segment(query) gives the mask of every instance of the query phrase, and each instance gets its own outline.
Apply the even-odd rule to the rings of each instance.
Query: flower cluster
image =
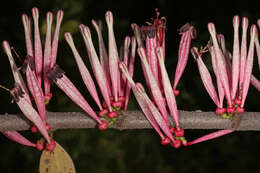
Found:
[[[115,122],[117,118],[118,114],[117,112],[122,109],[126,110],[127,108],[130,92],[130,86],[125,78],[120,74],[118,65],[119,59],[123,59],[123,60],[128,66],[129,71],[131,72],[131,76],[133,75],[134,65],[136,46],[136,42],[134,37],[130,38],[131,37],[127,36],[125,38],[124,46],[122,47],[123,53],[122,57],[119,57],[113,29],[113,17],[112,12],[108,11],[105,16],[108,29],[108,54],[102,35],[102,25],[101,21],[97,22],[94,20],[91,21],[97,33],[99,42],[99,56],[97,53],[93,44],[91,34],[89,27],[82,24],[78,27],[82,35],[86,48],[88,54],[88,58],[100,91],[105,101],[101,104],[96,87],[88,69],[85,65],[81,57],[76,48],[72,37],[70,33],[65,33],[65,38],[71,49],[78,67],[83,80],[90,94],[99,108],[98,118],[92,110],[92,112],[86,111],[89,114],[100,124],[99,129],[104,130]],[[71,97],[72,100],[79,105],[81,104],[81,96],[79,97]],[[61,73],[60,77],[54,79],[55,83],[59,86],[58,81],[64,78]],[[49,75],[52,79],[53,77],[54,69],[52,73],[51,71]],[[100,118],[104,119],[102,122],[98,119]],[[129,50],[131,43],[131,53]],[[76,91],[70,91],[72,92],[76,93]],[[64,92],[68,94],[70,93]]]
[[[63,10],[58,10],[56,20],[56,28],[52,39],[51,32],[53,20],[53,14],[49,11],[46,16],[47,24],[44,51],[42,47],[39,29],[39,10],[35,7],[32,12],[34,27],[34,33],[32,38],[31,20],[26,14],[22,14],[22,21],[24,26],[27,56],[22,60],[7,41],[3,41],[2,46],[9,59],[15,83],[14,88],[10,90],[0,85],[0,87],[10,92],[14,100],[25,116],[34,124],[31,128],[32,132],[39,132],[45,137],[35,143],[31,142],[16,131],[10,131],[2,132],[6,137],[23,145],[35,147],[39,150],[47,149],[53,151],[56,145],[51,133],[49,133],[51,127],[46,122],[46,105],[53,96],[50,90],[51,82],[55,83],[68,97],[97,122],[99,130],[105,130],[117,120],[119,111],[127,109],[131,89],[147,119],[161,138],[161,145],[170,145],[175,148],[195,144],[231,133],[235,130],[221,130],[204,136],[190,142],[184,137],[184,131],[180,125],[176,98],[180,93],[177,86],[186,67],[190,51],[196,61],[203,84],[209,95],[217,107],[216,114],[224,118],[235,119],[232,125],[233,129],[239,125],[240,116],[244,111],[244,107],[250,83],[260,91],[260,81],[252,75],[255,46],[260,69],[260,47],[256,25],[251,25],[249,47],[247,43],[248,18],[242,17],[242,38],[240,43],[239,31],[240,19],[235,15],[233,20],[234,36],[233,53],[229,52],[225,46],[225,40],[223,34],[217,34],[214,23],[208,23],[210,39],[206,47],[200,50],[196,47],[190,48],[192,39],[197,35],[195,28],[188,22],[178,30],[181,36],[178,53],[178,61],[172,86],[165,65],[165,49],[166,17],[160,17],[156,8],[156,17],[148,25],[139,27],[136,23],[131,25],[135,36],[131,37],[126,36],[119,55],[113,27],[114,20],[112,12],[106,11],[105,18],[108,30],[108,46],[106,47],[102,34],[102,25],[101,21],[92,20],[92,24],[97,32],[99,53],[96,52],[89,27],[82,24],[78,26],[86,48],[94,79],[85,64],[74,43],[72,35],[67,32],[64,36],[72,52],[85,86],[100,110],[96,113],[65,73],[56,63],[60,27],[63,17]],[[150,94],[150,99],[142,84],[134,82],[133,78],[136,47],[139,55],[146,84]],[[211,75],[201,57],[206,52],[210,52],[212,65],[216,79],[217,91],[216,90]],[[17,67],[12,54],[12,49],[23,64],[21,68]],[[24,82],[20,70],[25,74],[26,82]],[[171,116],[172,123],[168,115],[168,110]],[[260,29],[260,18],[257,23]],[[101,100],[98,92],[103,96]],[[227,105],[223,105],[226,98]],[[98,86],[95,85],[95,79]]]
[[[195,46],[190,50],[197,63],[200,75],[204,85],[213,102],[217,105],[216,114],[221,116],[223,118],[228,118],[232,120],[235,116],[232,128],[236,128],[239,124],[240,120],[240,116],[244,111],[244,105],[248,93],[250,82],[257,88],[259,88],[259,82],[252,74],[255,45],[257,52],[260,52],[257,29],[256,25],[252,24],[250,31],[250,41],[248,51],[247,50],[247,39],[248,19],[245,17],[242,18],[242,35],[241,46],[239,40],[239,17],[235,15],[233,19],[234,35],[233,51],[232,55],[226,48],[223,34],[217,34],[213,23],[208,23],[208,28],[211,38],[206,47],[200,51]],[[208,70],[201,57],[207,50],[210,52],[213,70],[216,77],[218,93],[216,91],[209,71]],[[194,144],[215,138],[234,132],[234,130],[219,130],[219,131],[208,134],[189,143],[190,145]],[[224,97],[227,101],[227,108],[223,108]],[[260,54],[258,53],[258,60],[260,58]]]
[[[176,101],[175,96],[179,94],[179,92],[176,88],[184,70],[188,60],[189,51],[191,40],[196,37],[196,32],[193,26],[188,23],[181,27],[180,32],[182,36],[179,48],[178,61],[173,87],[172,86],[165,67],[165,41],[166,21],[165,17],[159,18],[159,13],[156,8],[156,18],[153,19],[153,23],[146,26],[139,27],[137,24],[131,24],[136,37],[138,45],[138,54],[141,60],[144,75],[146,83],[152,97],[152,101],[147,95],[143,86],[139,83],[135,84],[128,72],[124,63],[120,63],[120,68],[129,81],[136,98],[142,110],[153,127],[158,133],[162,139],[161,143],[164,145],[171,144],[172,147],[179,148],[182,143],[185,147],[188,144],[184,136],[184,131],[180,126]],[[170,124],[167,111],[167,106],[174,121],[175,127]],[[143,40],[145,40],[145,47],[143,41]]]
[[[211,38],[206,48],[200,51],[194,47],[191,51],[195,59],[196,59],[201,78],[205,87],[211,98],[217,106],[216,114],[224,118],[234,119],[233,127],[237,126],[239,122],[240,116],[244,111],[244,107],[246,98],[249,90],[250,81],[254,81],[251,83],[257,83],[256,78],[252,77],[252,73],[254,54],[255,45],[259,45],[256,25],[251,25],[250,35],[250,39],[249,48],[247,48],[247,38],[248,20],[245,16],[242,20],[242,39],[240,45],[239,36],[239,24],[240,24],[238,16],[234,16],[233,21],[234,33],[233,52],[232,54],[226,49],[225,44],[224,36],[221,34],[217,34],[213,23],[208,23],[208,28]],[[206,49],[210,52],[212,63],[213,70],[216,77],[218,93],[216,91],[209,72],[206,67],[202,60],[201,56],[206,50]],[[225,98],[227,102],[226,109],[223,104]]]
[[[4,135],[13,140],[24,145],[36,147],[39,150],[43,150],[45,141],[46,140],[45,148],[49,150],[54,150],[56,144],[50,137],[48,133],[50,129],[50,125],[46,123],[46,104],[50,100],[52,95],[50,91],[50,82],[47,77],[47,73],[54,65],[56,61],[60,26],[63,18],[63,11],[61,10],[57,11],[56,23],[56,27],[53,40],[51,40],[51,29],[53,18],[53,14],[49,11],[46,16],[47,20],[47,29],[45,41],[44,53],[42,52],[42,48],[39,27],[39,12],[38,8],[33,8],[32,12],[34,27],[34,37],[32,37],[31,19],[25,14],[22,15],[22,21],[24,26],[26,45],[27,54],[26,58],[22,60],[18,54],[14,51],[17,56],[22,62],[23,64],[21,68],[17,68],[15,61],[12,55],[12,49],[7,41],[3,41],[2,46],[9,59],[15,82],[15,87],[11,90],[7,89],[13,97],[14,100],[25,116],[34,124],[31,129],[35,133],[39,131],[44,137],[45,139],[38,140],[36,145],[29,141],[16,131],[11,131],[3,132]],[[20,70],[25,73],[26,81],[24,83]],[[44,87],[44,92],[42,88],[42,80]],[[33,108],[35,103],[37,109]]]

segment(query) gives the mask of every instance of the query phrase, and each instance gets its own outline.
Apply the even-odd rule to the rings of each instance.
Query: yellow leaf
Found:
[[[40,160],[40,164],[39,169],[40,173],[76,173],[75,168],[73,162],[71,158],[65,150],[56,142],[56,147],[53,152],[46,150],[43,151]]]

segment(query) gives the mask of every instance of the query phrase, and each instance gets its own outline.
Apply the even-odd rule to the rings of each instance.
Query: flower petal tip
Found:
[[[112,25],[113,23],[113,15],[111,11],[107,11],[105,15],[106,20],[107,24],[108,24]]]
[[[234,27],[238,27],[240,22],[239,16],[237,15],[236,14],[233,18],[233,25]]]
[[[216,33],[215,27],[214,23],[208,23],[208,29],[210,33],[211,34],[215,35]]]
[[[39,18],[39,9],[37,7],[33,7],[35,8],[32,8],[32,14],[34,18]]]

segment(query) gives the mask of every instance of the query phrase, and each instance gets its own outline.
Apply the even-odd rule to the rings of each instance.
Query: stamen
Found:
[[[21,63],[23,62],[23,61],[19,55],[14,48],[14,47],[11,46],[10,48],[12,52],[13,50],[14,53]]]
[[[142,26],[141,29],[141,33],[142,35],[141,36],[144,41],[146,38],[146,37],[153,38],[156,36],[156,30],[155,26]]]
[[[142,35],[140,27],[136,24],[135,23],[131,25],[133,31],[137,42],[139,48],[144,48],[144,45],[142,39]]]
[[[2,85],[0,85],[0,89],[1,88],[9,92],[11,92],[11,90]]]
[[[19,102],[20,98],[22,98],[24,95],[24,93],[20,86],[17,84],[15,84],[14,88],[11,90],[9,90],[11,95],[12,95],[15,102]]]
[[[47,77],[51,80],[55,82],[57,82],[58,79],[62,78],[64,73],[65,73],[58,65],[54,65],[54,67],[47,73]]]
[[[192,27],[190,23],[187,23],[184,25],[179,29],[178,30],[180,34],[181,34],[189,30],[190,30],[191,26]]]

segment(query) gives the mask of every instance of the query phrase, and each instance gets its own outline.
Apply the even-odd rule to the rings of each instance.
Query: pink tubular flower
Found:
[[[44,91],[45,103],[48,103],[52,96],[51,92],[50,91],[50,82],[46,76],[47,72],[52,68],[56,61],[58,42],[60,27],[63,17],[63,11],[61,10],[57,11],[56,26],[53,41],[51,39],[51,30],[53,19],[53,14],[49,11],[46,16],[47,22],[47,29],[45,41],[44,54],[43,56],[42,49],[40,34],[39,29],[39,12],[38,8],[35,7],[32,9],[32,13],[34,25],[34,48],[32,43],[33,39],[31,31],[31,22],[28,16],[25,14],[22,15],[22,19],[24,27],[26,43],[27,55],[28,56],[32,57],[35,68],[32,73],[35,73],[38,83],[38,84],[41,88],[42,75],[43,76],[44,86]]]
[[[163,55],[163,49],[164,48],[160,47],[158,48],[157,49],[157,55],[159,63],[160,70],[162,78],[162,83],[164,91],[164,93],[167,103],[168,107],[173,118],[176,126],[176,128],[180,128],[178,114],[177,106],[174,94],[172,91],[172,87],[167,72],[164,62]]]
[[[35,72],[37,79],[39,83],[39,86],[41,86],[42,76],[42,48],[40,35],[39,26],[39,12],[38,8],[34,7],[32,10],[32,14],[34,23],[34,53],[35,61],[34,59],[35,65]]]
[[[211,55],[211,58],[213,70],[216,77],[217,82],[217,86],[219,97],[219,108],[223,108],[224,94],[224,89],[221,83],[220,79],[220,75],[217,69],[216,58],[215,52],[211,41],[209,41],[208,46],[209,51]]]
[[[240,50],[241,49],[240,66],[239,83],[239,92],[242,90],[243,86],[244,77],[245,73],[245,67],[247,55],[247,35],[248,23],[248,19],[245,17],[243,17],[242,20],[242,35],[241,46]],[[238,94],[242,95],[241,94],[241,93]]]
[[[115,102],[116,101],[118,101],[118,94],[119,88],[118,83],[119,83],[118,79],[119,73],[118,62],[119,64],[119,59],[117,47],[114,34],[113,25],[113,15],[111,11],[107,11],[105,16],[108,29],[109,44],[108,46],[109,60],[109,64],[110,74],[112,85],[112,89]]]
[[[230,133],[234,132],[234,130],[219,130],[219,131],[211,133],[207,135],[201,137],[197,139],[187,143],[189,144],[187,145],[191,145],[195,144],[209,140],[220,137],[224,135],[226,135]]]
[[[131,40],[131,48],[130,57],[128,65],[128,70],[131,78],[132,76],[133,78],[134,68],[135,55],[136,49],[136,41],[135,37],[132,37]],[[128,103],[130,94],[130,90],[131,88],[129,84],[128,85],[128,80],[126,80],[125,83],[125,102],[123,108],[125,110],[127,110]]]
[[[141,29],[143,33],[146,33],[143,35],[147,35],[145,39],[146,43],[146,50],[147,60],[150,67],[153,75],[157,83],[159,84],[159,65],[156,53],[156,49],[158,46],[158,40],[156,36],[156,30],[155,26],[151,25],[153,26],[142,26]]]
[[[162,139],[164,139],[165,138],[163,134],[160,129],[159,125],[158,124],[152,115],[152,113],[149,108],[141,94],[137,91],[136,85],[131,76],[125,64],[121,62],[120,64],[120,68],[122,72],[125,76],[128,81],[128,82],[131,87],[139,105],[144,113],[146,117],[152,126],[154,128],[161,138]]]
[[[66,40],[70,47],[72,51],[76,61],[81,74],[82,78],[92,97],[94,99],[100,110],[101,112],[103,109],[101,103],[98,96],[94,82],[88,70],[79,54],[74,44],[73,38],[72,37],[70,33],[65,33],[64,37],[65,35]]]
[[[141,28],[139,28],[136,24],[132,24],[132,27],[136,37],[138,43],[138,47],[140,48],[145,48],[146,53],[147,61],[150,67],[152,73],[156,82],[157,82],[160,89],[162,90],[162,84],[160,79],[161,77],[159,66],[159,63],[157,55],[157,49],[158,47],[162,47],[163,56],[163,60],[165,60],[165,40],[166,22],[166,18],[164,17],[159,18],[160,13],[159,13],[158,9],[155,9],[156,13],[156,18],[152,19],[152,23],[148,23],[148,26],[141,26]],[[148,86],[148,81],[146,73],[145,75],[146,82]],[[144,47],[144,44],[142,43],[142,39],[145,40],[145,44],[146,46]],[[144,66],[143,69],[144,71]]]
[[[250,43],[247,58],[245,69],[245,73],[244,78],[242,92],[242,100],[241,107],[244,107],[245,102],[247,94],[249,89],[250,81],[252,73],[253,66],[254,52],[255,38],[258,37],[257,29],[256,25],[253,25],[251,26],[250,35],[251,36]]]
[[[107,78],[108,86],[112,85],[111,84],[111,81],[109,65],[109,61],[105,44],[103,39],[102,32],[102,22],[100,21],[96,22],[95,20],[92,20],[92,23],[94,27],[96,30],[98,36],[99,50],[99,54],[100,62],[104,72],[105,72],[105,74]],[[108,92],[110,92],[109,94],[111,97],[111,91]]]
[[[228,106],[231,106],[232,104],[230,90],[229,81],[227,73],[226,64],[225,59],[223,53],[220,48],[217,41],[216,32],[215,27],[213,23],[209,23],[208,25],[208,29],[210,33],[212,39],[213,45],[215,52],[217,61],[217,68],[219,71],[221,78],[221,82],[223,86],[225,94],[228,104]]]
[[[49,144],[50,140],[45,124],[40,117],[40,116],[30,103],[25,99],[27,98],[26,96],[27,94],[23,92],[23,91],[17,82],[12,90],[10,90],[2,86],[0,86],[2,88],[8,91],[12,95],[13,99],[16,103],[22,112],[23,112],[24,116],[32,122],[34,123],[34,124],[47,141]]]
[[[190,47],[191,41],[192,39],[196,38],[196,31],[194,27],[188,23],[187,23],[179,29],[180,35],[182,35],[179,47],[178,56],[178,61],[175,74],[174,80],[173,89],[176,90],[177,85],[183,73],[186,66],[188,60]]]
[[[33,55],[34,54],[32,45],[31,30],[31,24],[29,19],[27,15],[24,14],[22,17],[24,26],[25,34],[27,49],[27,57],[24,61],[25,72],[26,74],[27,84],[32,95],[34,99],[38,109],[40,115],[43,121],[45,122],[45,112],[46,114],[45,107],[44,98],[43,93],[41,88],[40,83],[37,77],[35,69],[35,59]],[[38,56],[39,52],[39,49],[40,48],[36,47],[35,51],[37,54]],[[40,44],[38,38],[38,36],[36,36],[36,44]],[[33,10],[33,15],[34,14],[35,10]],[[39,66],[38,63],[37,66]],[[37,25],[37,20],[36,23]]]
[[[62,10],[58,10],[57,14],[56,15],[56,26],[55,31],[52,42],[51,47],[51,59],[50,68],[52,68],[56,62],[57,53],[58,47],[59,35],[60,31],[60,27],[63,19],[64,13]]]
[[[92,41],[91,34],[89,28],[81,24],[79,27],[85,43],[88,54],[89,60],[94,74],[100,89],[103,97],[107,105],[110,112],[112,111],[110,98],[109,97],[109,93],[108,82],[105,76],[105,74],[99,60],[93,44]]]
[[[150,123],[157,132],[163,141],[165,138],[163,134],[160,129],[161,128],[164,133],[174,142],[175,140],[172,135],[166,122],[162,117],[162,116],[155,106],[148,97],[145,92],[144,89],[141,84],[135,84],[135,83],[130,75],[126,66],[123,62],[121,63],[120,64],[120,68],[122,72],[125,76],[132,88],[134,94],[140,106],[146,117]]]
[[[65,37],[72,51],[81,74],[83,80],[91,95],[97,104],[100,110],[98,114],[99,116],[108,120],[109,127],[117,118],[117,112],[122,108],[127,109],[130,91],[130,87],[128,83],[124,78],[119,72],[119,66],[118,64],[119,60],[115,38],[113,28],[113,16],[109,10],[106,14],[106,23],[107,21],[109,40],[108,48],[109,53],[107,55],[106,47],[102,35],[102,25],[101,21],[97,22],[92,20],[93,27],[94,26],[98,36],[99,46],[99,57],[94,46],[92,39],[91,33],[89,27],[82,24],[78,27],[81,33],[84,41],[93,73],[98,85],[98,87],[104,100],[102,106],[96,90],[96,87],[92,78],[82,60],[73,42],[72,36],[68,33],[65,33]],[[130,71],[130,76],[133,76],[134,65],[136,46],[136,42],[134,36],[132,39],[128,36],[126,36],[125,42],[122,50],[124,50],[124,62],[128,64],[128,68]],[[131,44],[131,52],[129,50]]]
[[[50,92],[50,82],[48,78],[47,79],[47,74],[50,69],[51,63],[51,33],[51,29],[53,18],[53,14],[50,12],[49,11],[46,15],[47,24],[47,28],[45,41],[44,58],[43,72],[44,82],[44,89],[46,100],[50,99],[52,96],[52,94]]]
[[[26,117],[35,124],[35,125],[44,137],[48,142],[49,143],[50,141],[48,133],[46,127],[45,122],[42,121],[39,114],[37,112],[32,106],[31,104],[27,102],[23,95],[26,93],[23,93],[19,86],[17,85],[12,91],[11,89],[11,93],[14,99],[21,110]]]
[[[233,52],[232,65],[232,79],[231,94],[231,98],[234,99],[235,99],[237,93],[237,89],[239,80],[239,74],[240,68],[239,70],[240,65],[239,60],[240,62],[240,55],[239,38],[239,16],[234,16],[233,20],[234,34]]]
[[[7,41],[3,41],[3,47],[9,59],[11,67],[15,81],[15,88],[12,90],[5,89],[9,91],[10,91],[11,94],[19,107],[26,117],[31,121],[32,121],[42,134],[49,143],[49,138],[45,123],[45,106],[43,98],[43,94],[41,89],[38,85],[38,82],[32,68],[33,64],[31,59],[26,60],[25,64],[25,68],[27,76],[28,86],[31,86],[30,91],[33,96],[39,111],[40,115],[38,113],[33,107],[30,99],[28,91],[19,71],[16,65],[12,56],[10,47]],[[11,139],[19,143],[30,146],[33,146],[33,144],[29,142],[16,132],[12,132],[8,133],[7,131],[6,135],[10,137],[10,139]]]
[[[89,105],[82,95],[81,94],[73,84],[67,77],[64,73],[65,73],[58,65],[54,65],[54,66],[47,74],[48,78],[52,81],[73,101],[80,107],[89,115],[100,124],[102,124],[102,122],[94,111]]]
[[[29,17],[25,14],[22,15],[22,20],[24,28],[25,34],[26,45],[27,53],[28,56],[34,57],[33,52],[32,40],[31,35],[31,22]]]
[[[129,51],[131,40],[132,39],[128,36],[126,36],[124,42],[124,46],[121,47],[122,55],[121,54],[124,64],[125,62],[126,66],[128,66],[129,58]],[[121,74],[119,74],[119,96],[123,96],[125,94],[124,92],[126,88],[126,78],[122,75],[121,77]],[[122,81],[121,79],[122,78]]]
[[[252,74],[251,79],[250,81],[253,86],[260,92],[260,81],[253,75]]]
[[[230,51],[228,50],[227,49],[225,45],[225,38],[223,34],[217,34],[217,39],[219,44],[220,42],[220,47],[222,52],[224,56],[224,60],[225,66],[227,73],[227,75],[229,83],[230,90],[231,90],[232,84],[232,55]],[[214,50],[214,46],[212,43],[213,48]]]
[[[202,54],[198,52],[198,48],[194,47],[191,50],[191,52],[193,56],[197,63],[201,78],[206,89],[211,98],[217,106],[218,107],[220,107],[218,96],[215,90],[215,88],[213,84],[211,76],[207,68],[202,60],[201,55]]]
[[[168,125],[169,125],[168,116],[165,104],[165,102],[158,84],[153,75],[150,67],[147,61],[146,53],[145,52],[144,48],[138,48],[138,53],[141,59],[142,64],[144,72],[146,75],[148,83],[148,85],[150,89],[155,102],[157,106]]]
[[[27,56],[27,57],[25,60],[24,65],[27,82],[29,90],[33,97],[35,102],[40,116],[43,122],[45,123],[46,119],[46,110],[44,100],[44,96],[43,92],[41,88],[41,86],[39,86],[39,83],[36,76],[34,72],[34,66],[33,62],[32,57]]]
[[[260,46],[258,36],[256,36],[255,39],[255,44],[256,50],[258,61],[258,67],[260,71]]]
[[[174,142],[175,142],[175,139],[174,139],[172,134],[169,129],[169,126],[165,120],[166,119],[163,119],[159,111],[153,103],[149,98],[145,92],[144,88],[143,87],[140,83],[137,83],[136,86],[137,91],[143,98],[148,106],[148,107],[150,111],[151,112],[152,112],[154,118],[164,133]]]
[[[26,93],[25,96],[25,100],[26,98],[27,102],[31,104],[31,100],[30,99],[28,90],[22,77],[20,72],[15,63],[14,59],[12,55],[10,46],[8,42],[7,41],[3,41],[2,43],[2,47],[3,47],[5,53],[7,54],[9,62],[10,62],[10,64],[13,75],[15,83],[16,83],[21,87],[22,91]]]
[[[19,133],[16,131],[6,131],[1,133],[3,134],[3,135],[9,139],[20,144],[27,146],[36,147],[36,144],[33,143],[27,139]]]

